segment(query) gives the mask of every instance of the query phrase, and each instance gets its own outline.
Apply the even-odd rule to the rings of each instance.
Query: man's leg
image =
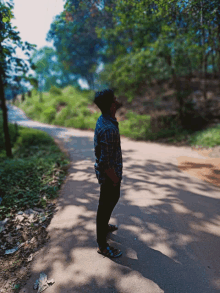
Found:
[[[108,231],[108,225],[112,212],[118,201],[120,196],[120,182],[115,188],[110,180],[106,180],[106,182],[100,185],[100,196],[96,222],[97,234],[97,242],[100,248],[101,247],[105,247],[106,245],[106,239]]]

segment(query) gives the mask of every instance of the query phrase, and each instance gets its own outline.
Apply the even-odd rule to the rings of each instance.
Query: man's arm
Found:
[[[113,181],[114,184],[117,184],[119,182],[119,178],[116,174],[114,169],[112,168],[108,168],[110,169],[105,170],[105,172],[109,178]]]
[[[115,133],[115,131],[111,129],[108,129],[103,135],[101,141],[100,139],[101,153],[100,161],[103,167],[104,171],[109,178],[116,184],[119,182],[119,178],[116,174],[114,168],[114,164],[116,149],[117,133]]]

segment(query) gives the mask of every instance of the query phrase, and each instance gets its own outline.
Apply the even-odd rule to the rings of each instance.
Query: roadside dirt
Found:
[[[192,149],[200,155],[204,156],[204,159],[193,158],[187,157],[179,157],[178,160],[178,166],[181,171],[188,173],[188,174],[204,181],[220,187],[220,148],[219,146],[214,148],[208,149],[196,149],[194,148]]]
[[[51,200],[47,200],[47,204],[45,208],[38,208],[28,209],[25,211],[18,214],[14,214],[14,217],[8,218],[4,226],[0,226],[0,293],[15,293],[20,292],[20,288],[24,286],[31,275],[29,270],[32,262],[39,251],[45,244],[50,239],[48,234],[47,229],[56,211],[57,198]],[[70,159],[68,151],[64,147],[62,141],[54,138],[55,143],[60,149]],[[15,252],[6,254],[5,253],[15,248],[19,248]],[[23,293],[27,293],[25,290]],[[70,166],[69,164],[66,168]]]

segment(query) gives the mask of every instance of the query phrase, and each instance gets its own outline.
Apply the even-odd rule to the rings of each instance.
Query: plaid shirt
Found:
[[[104,182],[107,175],[103,172],[107,169],[112,168],[114,169],[117,176],[122,180],[122,170],[123,166],[122,161],[122,156],[120,138],[118,124],[117,120],[113,118],[108,114],[104,114],[99,117],[97,121],[96,126],[94,137],[94,146],[96,161],[94,165],[96,176],[100,184]]]

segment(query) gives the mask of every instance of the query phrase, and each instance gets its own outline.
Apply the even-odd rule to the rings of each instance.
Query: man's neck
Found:
[[[116,119],[115,114],[111,113],[103,113],[103,115],[108,115],[112,117],[114,119]]]

